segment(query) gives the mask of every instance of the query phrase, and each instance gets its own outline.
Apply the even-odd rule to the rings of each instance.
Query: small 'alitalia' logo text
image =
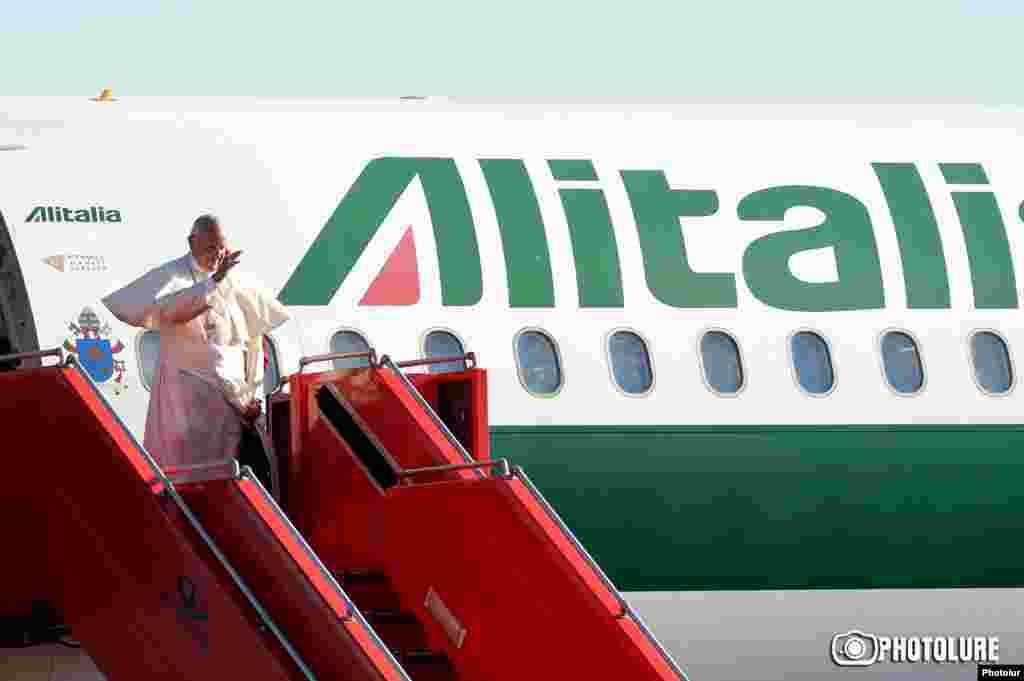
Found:
[[[83,209],[68,208],[60,206],[35,206],[25,219],[26,223],[32,222],[65,223],[122,223],[121,211],[114,209],[106,209],[101,206],[94,206]]]

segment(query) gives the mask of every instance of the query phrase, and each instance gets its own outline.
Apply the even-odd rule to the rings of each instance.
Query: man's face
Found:
[[[216,267],[218,258],[226,251],[226,243],[222,229],[219,225],[214,225],[208,231],[190,237],[189,242],[192,255],[196,260],[200,267],[207,271],[213,271]]]

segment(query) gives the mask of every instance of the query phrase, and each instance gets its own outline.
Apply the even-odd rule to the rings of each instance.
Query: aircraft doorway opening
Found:
[[[39,347],[38,338],[24,280],[10,233],[1,212],[0,215],[0,356],[18,353],[38,351]],[[39,365],[40,360],[27,360],[22,362],[14,361],[0,362],[0,371]]]

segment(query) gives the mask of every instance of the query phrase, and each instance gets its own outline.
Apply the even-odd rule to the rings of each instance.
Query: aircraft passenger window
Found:
[[[614,379],[617,384],[625,393],[637,395],[647,392],[653,384],[653,376],[649,354],[646,344],[642,338],[635,333],[627,331],[617,331],[609,337],[609,353]]]
[[[263,338],[264,388],[264,395],[268,395],[274,391],[279,385],[281,381],[281,376],[276,346],[271,338],[265,335]]]
[[[433,331],[428,333],[424,343],[424,353],[427,358],[460,356],[465,354],[461,341],[452,333],[445,331]],[[428,372],[433,373],[457,372],[466,370],[466,363],[462,361],[428,365]]]
[[[743,370],[738,345],[728,333],[717,331],[708,331],[701,339],[701,355],[704,374],[708,384],[715,392],[723,394],[735,394],[742,388],[744,380]]]
[[[143,385],[147,390],[151,389],[152,382],[159,356],[160,331],[148,330],[141,334],[137,342],[137,360],[139,367],[139,372]]]
[[[811,394],[825,394],[832,390],[834,383],[834,375],[832,361],[827,344],[821,336],[813,332],[803,331],[793,335],[791,343],[792,359],[798,382],[803,389]]]
[[[367,352],[370,348],[368,341],[359,333],[355,331],[343,330],[334,334],[331,339],[331,353],[346,353]],[[355,358],[335,359],[333,363],[335,369],[360,368],[369,366],[369,357],[356,357]]]
[[[1007,345],[999,335],[991,332],[983,331],[974,334],[971,340],[971,351],[976,381],[985,392],[992,394],[999,394],[1008,392],[1013,384],[1014,378],[1012,365]]]
[[[902,332],[889,332],[884,335],[881,344],[881,350],[886,377],[891,387],[899,393],[908,394],[916,393],[923,386],[924,376],[922,363],[917,345],[910,335]]]
[[[520,378],[525,388],[531,393],[538,395],[550,395],[556,393],[562,386],[562,375],[558,355],[553,341],[544,332],[534,331],[524,331],[518,337],[516,343],[517,366]]]

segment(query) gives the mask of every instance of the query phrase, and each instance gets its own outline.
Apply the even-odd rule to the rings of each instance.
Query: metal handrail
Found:
[[[419,404],[428,414],[435,424],[442,432],[451,445],[459,452],[467,463],[476,463],[473,458],[458,439],[451,432],[443,421],[426,400],[415,386],[388,355],[383,355],[380,359],[380,366],[389,368],[397,374],[404,386],[413,396]],[[479,477],[484,477],[482,471]]]
[[[40,359],[52,356],[58,357],[62,364],[64,360],[63,349],[59,347],[50,350],[16,353],[0,355],[0,362],[19,361],[26,359]]]
[[[279,519],[286,527],[293,538],[315,563],[321,575],[335,591],[346,603],[347,611],[343,619],[347,621],[355,620],[363,626],[370,634],[375,644],[399,673],[405,681],[412,681],[407,673],[374,629],[364,617],[352,600],[337,581],[335,577],[324,564],[286,514],[281,509],[278,503],[266,489],[252,471],[250,467],[246,466],[241,469],[241,477],[245,478],[254,484],[263,498],[274,510]]]
[[[349,413],[359,430],[364,433],[374,446],[393,475],[401,481],[421,474],[436,473],[463,470],[480,470],[486,468],[500,467],[502,476],[511,477],[511,469],[507,460],[473,462],[462,464],[447,464],[408,469],[402,468],[378,439],[375,433],[363,420],[356,411],[346,406],[347,402],[335,385],[328,383],[317,391],[318,396],[326,391]],[[324,422],[331,432],[342,441],[346,441],[328,417]],[[480,479],[487,477],[481,473]],[[355,456],[354,452],[349,455]]]
[[[299,363],[299,371],[301,372],[307,365],[319,362],[341,359],[368,358],[371,366],[376,365],[376,351],[372,348],[367,351],[359,352],[339,352],[316,355],[300,358]]]
[[[241,472],[237,459],[224,459],[209,463],[190,465],[167,466],[162,469],[166,477],[176,484],[184,484],[238,479]]]
[[[511,477],[511,467],[507,459],[499,459],[501,460],[479,462],[466,464],[451,464],[417,468],[413,469],[402,469],[394,472],[400,478],[407,478],[422,474],[463,470],[490,468],[499,467],[501,472],[501,477]]]
[[[514,477],[518,478],[537,500],[551,520],[555,523],[583,557],[604,584],[614,595],[622,610],[619,616],[627,614],[629,606],[609,578],[561,518],[520,466],[514,466],[513,471]]]
[[[356,606],[336,581],[332,573],[328,570],[319,557],[312,549],[290,519],[280,508],[273,496],[269,493],[248,465],[240,469],[239,479],[245,479],[252,483],[259,491],[265,502],[272,507],[279,520],[286,526],[293,538],[315,563],[320,573],[343,598],[346,603],[347,609],[342,619],[348,620],[352,618]]]
[[[450,356],[443,356],[395,362],[395,365],[402,368],[463,361],[472,363],[474,368],[476,367],[476,357],[474,352],[470,352],[462,355]]]
[[[156,478],[164,483],[164,494],[171,498],[213,554],[228,573],[232,580],[249,602],[265,625],[272,632],[308,681],[316,681],[316,677],[298,652],[270,616],[258,599],[208,533],[202,524],[176,490],[173,483],[163,472],[159,465],[142,445],[116,412],[92,378],[80,365],[72,354],[65,361],[65,366],[73,366],[91,387],[95,395],[107,408],[138,450]]]
[[[628,617],[634,620],[666,662],[682,679],[686,679],[685,674],[668,652],[657,640],[614,585],[611,580],[553,508],[540,491],[529,478],[521,467],[515,466],[513,470],[513,476],[519,479],[540,504],[550,519],[556,524],[602,581],[613,594],[622,610],[618,617]]]
[[[663,659],[676,674],[684,681],[688,681],[688,677],[672,656],[657,639],[644,621],[630,604],[628,606],[628,612],[629,616],[637,625],[645,636],[655,649],[659,652]]]
[[[518,478],[535,498],[549,517],[569,540],[614,596],[621,609],[619,617],[627,617],[633,620],[644,635],[666,663],[682,680],[687,681],[687,676],[671,655],[655,637],[646,624],[622,595],[607,575],[557,513],[520,466],[511,467],[506,459],[483,462],[474,462],[471,455],[451,432],[415,386],[401,370],[402,366],[411,366],[432,362],[416,361],[396,363],[386,354],[380,357],[379,366],[389,368],[397,374],[404,386],[412,395],[468,463],[394,471],[401,479],[422,473],[469,469],[478,469],[481,478],[486,477],[480,468],[502,466],[502,476]],[[436,358],[441,361],[456,361],[463,358]],[[468,353],[465,357],[475,362],[474,353]]]

